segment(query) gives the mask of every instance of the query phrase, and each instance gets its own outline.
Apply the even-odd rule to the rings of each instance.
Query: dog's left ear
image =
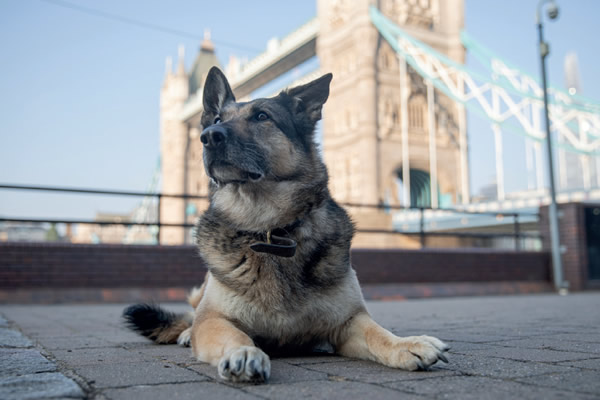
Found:
[[[226,77],[220,69],[216,67],[212,67],[209,72],[206,79],[203,92],[203,104],[205,112],[217,115],[225,104],[229,102],[234,102],[235,98]]]
[[[309,120],[313,124],[320,120],[322,107],[329,95],[329,88],[332,78],[332,74],[328,73],[317,79],[307,84],[286,90],[287,95],[291,97],[294,103],[293,107],[296,114],[304,114]]]

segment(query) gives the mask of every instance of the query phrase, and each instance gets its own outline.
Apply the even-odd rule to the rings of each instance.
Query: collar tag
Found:
[[[288,237],[285,230],[277,228],[271,231],[267,232],[267,243],[261,242],[255,243],[249,246],[253,251],[261,253],[266,253],[283,257],[294,257],[297,245],[296,241]]]

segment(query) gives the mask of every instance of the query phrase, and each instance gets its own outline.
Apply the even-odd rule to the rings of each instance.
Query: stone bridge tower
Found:
[[[402,192],[403,177],[410,181],[410,202],[412,206],[444,206],[460,202],[460,169],[458,120],[461,112],[451,100],[436,90],[430,89],[435,118],[429,119],[427,85],[419,75],[408,66],[405,75],[401,77],[401,66],[397,55],[371,22],[369,15],[369,6],[374,5],[385,15],[413,36],[456,61],[463,63],[465,54],[459,35],[463,25],[463,0],[318,0],[318,15],[320,27],[317,49],[321,72],[334,72],[330,97],[324,108],[323,143],[324,156],[330,172],[332,193],[338,201],[349,203],[407,205],[408,198],[403,199]],[[354,207],[348,207],[359,228],[392,229],[391,216],[378,210]],[[405,246],[417,246],[416,242],[387,235],[369,234],[357,235],[355,245],[372,247]],[[430,127],[433,121],[437,163],[435,174],[438,182],[432,198],[430,180]],[[408,145],[403,154],[408,154],[410,173],[403,173],[402,124],[408,127]],[[402,112],[400,98],[402,82],[408,85],[406,113]]]

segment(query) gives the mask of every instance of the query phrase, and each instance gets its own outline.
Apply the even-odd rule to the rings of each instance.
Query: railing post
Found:
[[[161,202],[162,194],[158,192],[157,197],[158,197],[157,206],[157,244],[160,245],[161,241]]]
[[[424,208],[420,207],[419,209],[420,213],[420,219],[419,228],[420,240],[421,248],[425,248],[425,241],[424,222]]]
[[[520,237],[520,224],[518,219],[520,214],[516,213],[514,215],[513,213],[514,223],[514,232],[515,244],[515,248],[516,252],[521,250]]]

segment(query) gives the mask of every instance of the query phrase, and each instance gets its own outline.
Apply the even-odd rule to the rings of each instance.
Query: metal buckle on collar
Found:
[[[288,233],[284,229],[276,228],[267,232],[267,242],[261,242],[250,245],[250,247],[253,251],[261,253],[266,253],[283,257],[294,257],[297,245],[296,241],[288,237]]]

